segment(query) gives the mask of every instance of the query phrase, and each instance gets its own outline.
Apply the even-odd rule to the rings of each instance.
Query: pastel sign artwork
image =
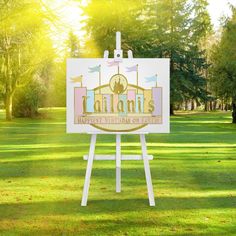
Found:
[[[115,132],[128,132],[169,133],[169,59],[124,59],[120,62],[114,61],[114,59],[105,59],[67,59],[67,132],[78,133],[85,133],[96,132],[100,133]]]

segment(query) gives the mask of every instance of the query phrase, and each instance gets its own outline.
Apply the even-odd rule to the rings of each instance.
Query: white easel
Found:
[[[121,155],[121,135],[124,134],[126,135],[130,133],[117,133],[112,133],[116,135],[116,155],[95,155],[95,149],[97,134],[101,133],[91,133],[91,138],[89,154],[84,156],[84,160],[87,160],[87,166],[84,186],[82,199],[81,206],[87,206],[87,202],[90,182],[91,174],[92,170],[93,160],[116,160],[116,192],[121,192],[121,160],[143,160],[146,179],[149,202],[150,206],[155,206],[155,202],[152,183],[149,161],[153,159],[153,156],[147,154],[147,150],[145,136],[146,133],[134,133],[140,135],[140,140],[142,151],[142,155]],[[121,36],[120,32],[116,32],[116,50],[114,50],[114,61],[122,61],[123,56],[123,52],[121,49]],[[128,58],[133,58],[132,50],[128,50]],[[108,58],[109,52],[106,50],[104,53],[104,58]]]

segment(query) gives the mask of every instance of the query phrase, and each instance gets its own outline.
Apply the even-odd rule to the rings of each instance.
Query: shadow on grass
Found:
[[[107,236],[114,235],[112,236],[129,235],[141,235],[154,236],[158,235],[169,236],[210,236],[221,235],[234,236],[236,231],[236,226],[220,225],[212,225],[210,226],[205,223],[187,223],[184,225],[179,225],[177,226],[172,223],[167,223],[168,217],[159,217],[157,222],[151,219],[150,220],[138,219],[115,220],[111,219],[84,220],[68,221],[66,225],[63,221],[49,219],[51,220],[54,227],[50,229],[49,227],[37,226],[28,228],[24,224],[20,232],[24,230],[22,235],[42,235],[46,236],[57,235],[71,235],[75,236],[79,235],[86,236],[100,236],[102,235]],[[3,234],[6,235],[19,235],[21,234],[16,234],[13,230],[12,234]],[[49,224],[45,222],[46,226]]]
[[[179,161],[163,158],[165,159],[156,159],[150,162],[152,176],[153,182],[157,189],[162,188],[184,188],[190,190],[215,190],[219,191],[226,190],[235,190],[235,184],[236,174],[234,166],[230,167],[235,160],[227,160],[227,168],[224,168],[224,162],[222,158],[221,163],[217,161],[205,162],[201,160],[196,162],[196,159],[188,161],[184,158],[180,158]],[[14,161],[2,163],[0,166],[0,180],[4,181],[5,185],[13,188],[16,180],[19,184],[22,180],[22,186],[28,186],[23,182],[26,177],[30,182],[32,178],[39,178],[40,181],[45,176],[59,179],[63,183],[65,177],[73,177],[75,181],[79,181],[83,185],[87,162],[82,160],[82,157],[75,157],[70,157],[50,160],[46,156],[45,160],[36,160]],[[122,162],[122,181],[125,185],[132,186],[146,186],[142,160],[141,162],[131,161],[125,162]],[[111,179],[115,180],[115,161],[106,161],[106,163],[98,161],[94,161],[91,182],[98,180],[101,181],[105,184]],[[45,180],[45,184],[51,180]],[[10,179],[12,183],[7,183]]]
[[[112,200],[107,198],[97,200],[89,199],[87,207],[80,207],[80,200],[68,200],[62,201],[25,203],[9,204],[0,204],[0,219],[18,219],[26,217],[28,213],[32,216],[55,215],[70,215],[75,214],[84,215],[96,213],[105,214],[103,213],[109,214],[121,212],[130,212],[143,211],[148,210],[148,212],[163,211],[172,211],[200,209],[224,209],[229,208],[235,210],[236,199],[235,195],[231,197],[188,197],[184,198],[174,197],[156,197],[156,207],[149,207],[148,199],[116,199]]]

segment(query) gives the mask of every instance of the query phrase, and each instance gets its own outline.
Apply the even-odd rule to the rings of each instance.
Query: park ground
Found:
[[[87,161],[83,161],[82,156],[88,152],[90,139],[89,135],[71,134],[66,134],[65,123],[65,109],[48,109],[40,111],[48,114],[46,118],[34,119],[15,119],[10,122],[4,121],[4,112],[0,112],[0,235],[91,235],[150,235],[223,236],[236,235],[236,125],[231,124],[231,114],[226,112],[198,113],[179,113],[171,119],[171,134],[153,134],[147,136],[149,154],[154,154],[154,160],[150,162],[156,203],[156,207],[149,207],[143,165],[142,161],[122,161],[122,193],[115,193],[115,161],[95,161],[92,176],[88,204],[87,208],[80,205]],[[96,153],[115,153],[114,136],[108,135],[101,135],[98,140]],[[122,138],[122,150],[127,153],[141,153],[138,137],[130,134]]]

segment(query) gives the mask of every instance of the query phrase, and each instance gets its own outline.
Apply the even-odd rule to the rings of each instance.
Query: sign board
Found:
[[[125,133],[169,133],[169,59],[122,59],[121,63],[112,59],[67,59],[67,133],[116,133],[120,132]]]

